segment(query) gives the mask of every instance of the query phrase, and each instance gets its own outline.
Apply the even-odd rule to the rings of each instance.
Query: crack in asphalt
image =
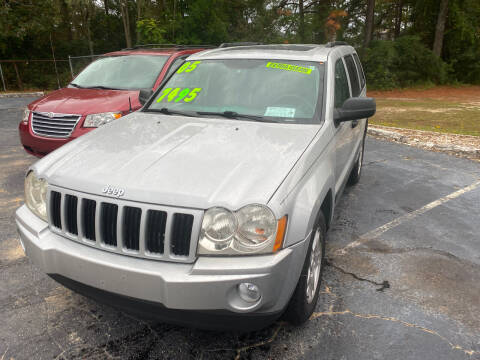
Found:
[[[241,359],[241,354],[246,351],[261,347],[262,346],[268,345],[274,342],[278,336],[280,331],[287,323],[285,322],[278,322],[276,328],[268,338],[264,340],[251,344],[235,348],[227,348],[229,347],[222,348],[206,349],[201,351],[199,358],[202,359],[204,353],[216,352],[227,351],[235,351],[236,354],[234,359],[237,360]]]
[[[424,332],[435,336],[439,338],[445,342],[450,346],[452,350],[458,350],[463,352],[467,355],[472,356],[476,354],[480,354],[480,351],[475,350],[471,349],[466,349],[459,345],[455,344],[450,341],[445,337],[434,330],[412,323],[393,317],[389,317],[376,314],[365,314],[355,313],[348,309],[341,311],[334,311],[330,308],[328,312],[314,312],[309,320],[313,320],[323,316],[329,316],[350,315],[357,318],[368,319],[374,319],[394,322],[410,328],[414,328]]]
[[[375,290],[381,292],[382,292],[386,289],[390,288],[390,284],[386,279],[382,282],[378,282],[365,278],[363,278],[359,276],[352,272],[349,272],[339,266],[334,264],[330,259],[325,259],[325,265],[328,266],[333,267],[333,268],[338,270],[344,274],[352,276],[355,279],[359,281],[367,282],[380,287]]]
[[[281,322],[283,323],[279,323],[277,327],[272,334],[271,337],[263,341],[241,347],[236,349],[237,354],[236,355],[235,360],[239,360],[242,352],[255,348],[257,348],[261,346],[267,345],[273,342],[277,337],[280,331],[285,324],[285,323]]]
[[[371,253],[394,254],[401,254],[416,251],[422,252],[420,251],[430,252],[439,255],[441,255],[461,263],[467,263],[472,266],[478,267],[479,265],[470,261],[466,259],[463,259],[447,251],[438,249],[434,249],[433,247],[416,247],[394,248],[382,248],[368,247],[368,243],[366,242],[367,248],[363,248],[358,250],[360,252]]]

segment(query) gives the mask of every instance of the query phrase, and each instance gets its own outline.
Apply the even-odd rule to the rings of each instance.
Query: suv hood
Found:
[[[102,189],[108,185],[125,190],[122,199],[159,204],[204,209],[214,206],[223,206],[234,210],[248,203],[267,203],[290,170],[300,157],[319,129],[320,125],[306,125],[267,123],[234,120],[186,117],[137,112],[110,123],[58,149],[35,164],[33,169],[51,184],[83,192],[102,195]]]
[[[129,97],[130,97],[133,109],[141,106],[138,100],[139,90],[113,90],[91,89],[64,88],[54,91],[30,104],[30,109],[34,111],[84,115],[95,113],[109,112],[116,111],[121,111],[125,112],[129,110]]]

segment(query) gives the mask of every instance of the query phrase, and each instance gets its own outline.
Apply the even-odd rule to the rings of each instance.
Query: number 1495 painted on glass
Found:
[[[162,101],[165,97],[168,102],[174,101],[175,102],[185,101],[186,102],[190,102],[195,99],[198,94],[203,88],[196,88],[192,89],[188,88],[180,89],[182,88],[174,88],[172,91],[172,88],[166,88],[162,91],[162,95],[156,100],[157,103]]]

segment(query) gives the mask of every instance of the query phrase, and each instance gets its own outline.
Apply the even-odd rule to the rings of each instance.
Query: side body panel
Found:
[[[366,119],[361,119],[356,125],[352,121],[343,123],[343,127],[336,127],[333,120],[334,89],[335,83],[334,71],[335,61],[353,52],[351,47],[342,46],[330,53],[327,63],[325,98],[325,114],[324,122],[316,136],[308,148],[270,200],[269,204],[276,214],[288,214],[289,218],[284,247],[290,246],[308,237],[313,227],[322,204],[330,191],[331,194],[330,219],[326,219],[329,223],[333,217],[334,203],[343,189],[358,155],[366,125]],[[344,153],[345,158],[342,164],[338,164],[339,148],[345,146]],[[365,96],[365,87],[359,96]]]

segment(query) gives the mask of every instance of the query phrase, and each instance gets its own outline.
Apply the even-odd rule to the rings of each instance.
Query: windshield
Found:
[[[309,123],[318,122],[315,117],[317,104],[323,92],[324,64],[319,63],[299,61],[277,60],[228,59],[220,60],[188,61],[180,67],[162,88],[145,111],[160,111],[167,114],[202,116],[221,116],[245,120],[262,121],[274,121],[288,123]]]
[[[135,55],[120,56],[103,57],[92,63],[87,67],[75,78],[71,84],[72,86],[84,88],[96,88],[94,87],[117,89],[141,89],[152,88],[168,57],[169,56]]]

